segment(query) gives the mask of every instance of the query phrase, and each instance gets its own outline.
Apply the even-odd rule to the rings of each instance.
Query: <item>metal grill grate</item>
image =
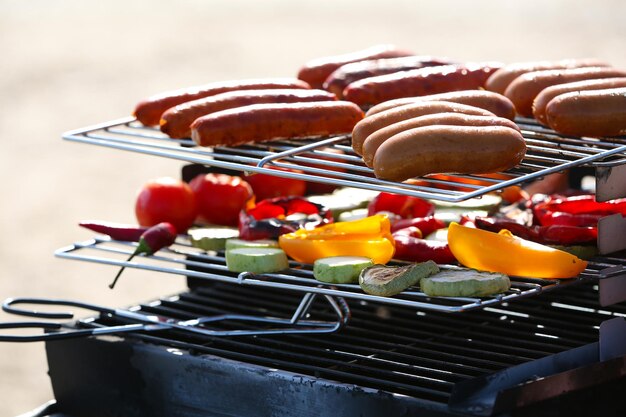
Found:
[[[603,139],[579,138],[560,135],[537,124],[533,119],[516,119],[527,142],[528,153],[520,165],[495,178],[472,175],[453,175],[443,179],[422,177],[417,184],[400,183],[376,179],[373,173],[351,149],[349,136],[300,140],[285,140],[235,147],[223,147],[209,148],[197,147],[192,140],[172,140],[157,129],[146,127],[131,117],[68,132],[63,135],[64,139],[195,163],[240,171],[267,173],[270,166],[298,168],[301,172],[297,173],[272,170],[270,174],[344,186],[396,193],[451,202],[458,202],[513,185],[537,179],[551,173],[558,172],[577,166],[599,162],[610,165],[624,163],[626,156],[626,138]],[[339,155],[324,149],[329,147],[344,152]]]
[[[314,279],[311,265],[291,261],[289,269],[280,273],[257,275],[246,273],[237,274],[228,271],[224,257],[219,254],[211,254],[192,247],[184,237],[179,237],[177,244],[150,257],[137,257],[131,263],[126,260],[135,249],[135,243],[114,241],[106,238],[100,238],[80,243],[59,249],[55,253],[57,257],[91,262],[193,277],[201,280],[237,284],[244,286],[284,289],[299,293],[313,293],[387,305],[395,305],[427,310],[446,312],[460,312],[487,307],[534,295],[590,280],[623,274],[624,266],[617,260],[590,262],[588,268],[577,278],[565,280],[544,280],[519,277],[512,277],[512,287],[506,293],[484,298],[456,297],[429,297],[415,288],[406,291],[393,297],[382,297],[365,294],[357,284],[324,284]],[[448,265],[441,268],[450,269],[458,267]]]
[[[420,311],[392,306],[385,307],[361,301],[352,307],[352,323],[340,333],[327,335],[226,338],[207,338],[175,331],[165,331],[158,336],[136,335],[144,340],[184,349],[193,354],[209,354],[268,367],[410,396],[443,404],[447,403],[455,384],[597,341],[598,327],[602,321],[615,316],[626,317],[626,306],[613,306],[610,311],[601,309],[597,304],[596,289],[592,283],[569,287],[560,292],[496,308],[489,308],[453,317],[440,312]],[[230,310],[242,314],[267,313],[279,315],[298,302],[297,295],[282,290],[249,288],[218,283],[138,307],[139,311],[181,319]],[[84,326],[118,325],[109,318],[83,321]],[[330,312],[315,305],[311,313],[323,318],[329,316]],[[222,322],[216,328],[225,329],[242,324]]]

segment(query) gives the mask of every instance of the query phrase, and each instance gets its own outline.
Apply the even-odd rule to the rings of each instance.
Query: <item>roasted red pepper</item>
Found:
[[[395,244],[395,251],[394,258],[407,261],[416,262],[424,262],[428,260],[432,260],[438,264],[447,264],[457,262],[449,248],[447,243],[439,241],[422,239],[420,230],[416,227],[409,227],[397,231],[392,234]]]
[[[410,219],[402,219],[392,222],[391,229],[392,233],[399,230],[409,227],[417,227],[421,231],[423,236],[425,237],[435,231],[446,227],[446,224],[441,220],[437,219],[433,216],[429,216],[427,217],[418,217]]]
[[[127,262],[133,259],[135,255],[142,254],[151,255],[163,248],[172,245],[175,241],[177,234],[175,227],[171,223],[165,222],[161,222],[147,229],[140,237],[138,246],[128,259]],[[109,286],[112,290],[125,268],[123,266]]]
[[[368,206],[368,217],[380,212],[388,212],[396,214],[405,219],[420,217],[426,217],[434,214],[435,206],[428,201],[417,197],[405,196],[382,192],[372,200]]]
[[[606,202],[597,202],[594,195],[579,195],[568,197],[549,197],[544,201],[536,203],[532,207],[536,222],[542,226],[557,225],[580,226],[596,226],[599,219],[606,216],[619,213],[626,216],[626,199],[618,199]]]
[[[594,244],[597,240],[597,228],[593,227],[585,227],[562,225],[538,226],[527,226],[508,219],[490,218],[475,217],[474,221],[475,225],[480,229],[497,233],[504,229],[508,230],[514,235],[523,239],[546,244],[570,245],[579,244]]]
[[[137,242],[148,229],[148,227],[128,225],[126,224],[101,221],[84,221],[79,223],[80,226],[96,232],[107,235],[113,240]]]
[[[333,222],[332,213],[325,207],[319,204],[313,203],[301,197],[279,197],[277,198],[263,200],[250,209],[241,211],[239,217],[239,228],[240,238],[246,240],[253,240],[275,238],[283,234],[290,233],[302,228],[310,229]]]

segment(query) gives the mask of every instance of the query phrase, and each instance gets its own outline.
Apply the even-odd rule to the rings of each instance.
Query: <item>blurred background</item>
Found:
[[[445,55],[462,60],[498,60],[506,62],[556,58],[597,57],[626,68],[626,24],[626,1],[602,0],[593,3],[567,0],[510,2],[482,1],[336,1],[240,0],[186,1],[0,0],[0,172],[2,180],[0,207],[0,298],[23,296],[70,298],[122,307],[185,289],[183,278],[128,271],[113,292],[106,286],[117,272],[114,268],[54,259],[54,249],[93,236],[76,225],[80,220],[95,219],[135,223],[133,207],[136,192],[149,178],[180,175],[180,162],[62,141],[64,131],[127,116],[138,100],[156,92],[220,80],[256,77],[295,76],[300,65],[312,58],[354,51],[379,43],[393,43],[421,54]],[[43,344],[4,344],[0,344],[0,416],[15,416],[52,399]],[[15,319],[0,313],[1,321]]]

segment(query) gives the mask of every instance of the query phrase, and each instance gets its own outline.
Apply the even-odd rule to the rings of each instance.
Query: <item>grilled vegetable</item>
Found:
[[[138,246],[128,259],[127,262],[131,261],[137,254],[151,255],[161,249],[172,245],[175,241],[177,234],[175,227],[171,223],[165,222],[161,222],[147,229],[140,237]],[[109,286],[112,290],[125,268],[126,267],[122,267]]]
[[[353,283],[357,283],[362,270],[373,265],[371,259],[365,257],[345,256],[338,256],[318,259],[314,263],[314,277],[318,280],[323,282],[339,284]]]
[[[288,268],[288,261],[284,250],[273,248],[240,248],[226,251],[226,263],[229,271],[234,272],[249,272],[259,274],[277,272]]]
[[[149,229],[147,227],[130,225],[119,223],[100,221],[84,221],[79,223],[80,226],[96,232],[107,235],[114,240],[136,242],[140,239],[142,234],[146,232]]]
[[[448,242],[450,249],[458,261],[466,267],[518,276],[522,276],[534,278],[574,278],[587,267],[587,262],[565,252],[514,236],[511,232],[505,229],[497,233],[462,226],[453,222],[448,229]]]
[[[503,274],[479,271],[472,269],[466,270],[452,270],[442,271],[429,277],[425,278],[420,281],[420,288],[426,295],[433,296],[464,297],[480,297],[505,292],[510,288],[510,282],[509,277]]]
[[[208,251],[220,251],[225,249],[227,240],[238,237],[239,234],[237,229],[222,227],[218,227],[216,228],[204,228],[192,229],[188,231],[192,246]]]
[[[225,246],[226,250],[236,249],[243,248],[279,248],[277,241],[273,240],[255,240],[249,241],[238,239],[227,239]]]
[[[394,252],[394,245],[390,230],[390,223],[385,215],[375,215],[364,219],[347,222],[333,223],[310,230],[303,229],[279,236],[279,245],[290,257],[300,262],[311,263],[318,259],[335,256],[363,256],[371,259],[375,262],[383,264],[388,262],[392,257]]]
[[[450,250],[447,241],[442,241],[422,239],[422,232],[417,228],[412,226],[394,232],[392,236],[395,242],[396,251],[393,258],[407,261],[416,262],[422,262],[430,260],[440,264],[456,263],[456,259]]]
[[[410,287],[418,284],[422,279],[439,272],[438,266],[431,261],[414,264],[400,267],[380,265],[375,265],[365,269],[361,273],[359,277],[359,283],[363,291],[369,294],[379,296],[391,296],[399,293]]]

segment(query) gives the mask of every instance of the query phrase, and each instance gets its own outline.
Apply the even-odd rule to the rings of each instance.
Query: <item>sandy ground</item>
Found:
[[[0,206],[0,298],[18,295],[73,298],[115,306],[123,306],[184,289],[182,278],[129,272],[114,292],[106,287],[115,272],[114,268],[54,259],[54,249],[92,236],[75,225],[79,220],[92,218],[132,223],[135,191],[148,179],[160,176],[179,176],[180,162],[61,141],[64,131],[128,115],[137,99],[164,90],[223,79],[294,75],[301,64],[310,58],[360,49],[378,43],[391,42],[424,54],[448,55],[463,60],[501,60],[506,62],[551,58],[595,56],[626,68],[626,24],[626,1],[541,1],[507,2],[481,1],[362,1],[174,1],[0,0],[0,174],[3,179]],[[52,398],[43,344],[0,344],[0,416],[18,415]],[[2,313],[0,320],[14,319]]]

